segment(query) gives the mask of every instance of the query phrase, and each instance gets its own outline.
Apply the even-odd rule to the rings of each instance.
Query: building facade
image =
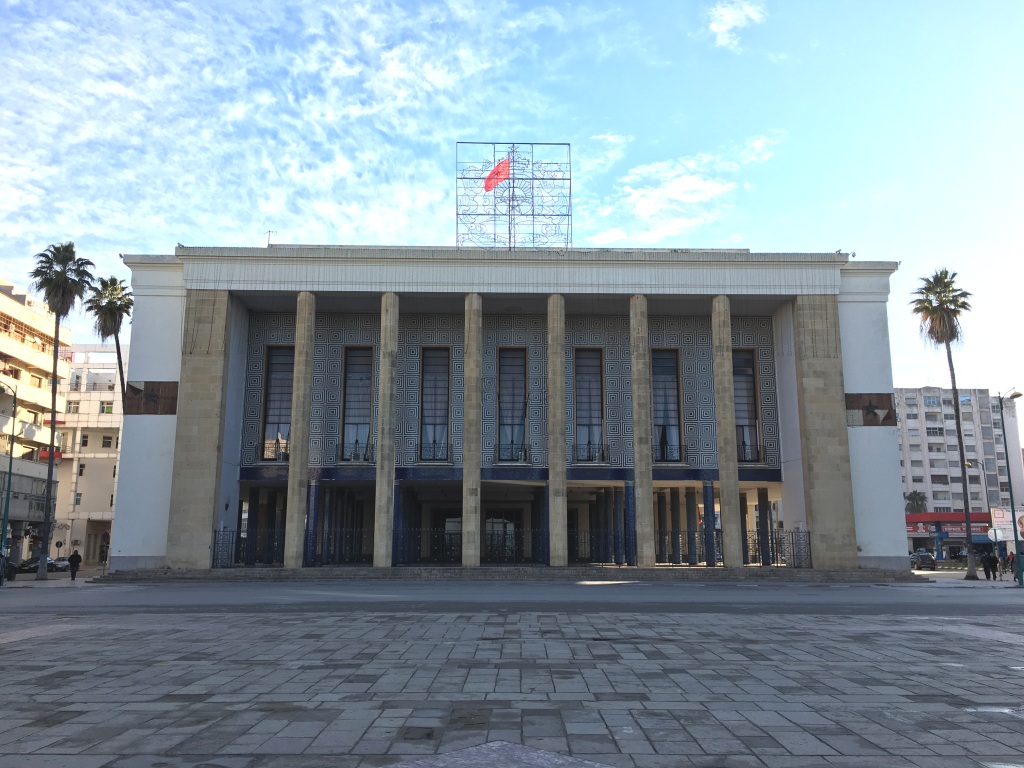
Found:
[[[173,256],[125,256],[136,301],[110,568],[205,568],[242,564],[301,566],[514,563],[560,566],[572,564],[786,566],[838,569],[907,568],[886,313],[892,263],[851,262],[843,254],[762,254],[741,250],[495,250],[277,245],[263,249],[178,247]]]
[[[965,507],[952,390],[938,387],[898,388],[895,393],[899,423],[900,463],[906,509],[908,547],[934,549],[940,556],[958,551],[967,545],[964,518]],[[1015,505],[1020,506],[1024,489],[1024,475],[1015,400],[1004,397],[1001,410],[999,396],[982,389],[959,389],[960,409],[965,452],[973,546],[989,548],[990,509],[1010,509],[1012,487]]]
[[[70,375],[63,392],[66,402],[61,444],[62,458],[58,473],[60,492],[57,503],[55,540],[63,542],[65,555],[77,548],[87,564],[106,563],[114,514],[123,412],[115,349],[112,345],[75,345],[71,347]],[[123,346],[122,354],[127,361],[128,349]]]
[[[53,368],[54,317],[45,304],[32,298],[6,281],[0,280],[0,457],[0,495],[0,505],[7,505],[8,529],[3,532],[11,559],[17,563],[38,546],[41,527],[47,520],[44,507],[50,437],[51,379]],[[70,333],[62,326],[57,373],[59,386],[69,375]],[[57,407],[59,413],[65,409],[65,399],[58,392]],[[56,474],[51,488],[56,494]],[[62,458],[58,450],[54,460]]]

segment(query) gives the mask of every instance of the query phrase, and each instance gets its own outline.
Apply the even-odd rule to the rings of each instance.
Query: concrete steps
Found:
[[[610,567],[487,566],[476,568],[426,566],[375,568],[363,566],[290,569],[271,567],[208,569],[148,569],[116,571],[90,580],[96,583],[312,581],[350,580],[533,581],[717,581],[763,583],[847,583],[856,584],[879,583],[928,583],[930,578],[909,571],[871,569],[841,570],[797,569],[781,567],[715,568],[691,567],[660,567],[654,568]]]

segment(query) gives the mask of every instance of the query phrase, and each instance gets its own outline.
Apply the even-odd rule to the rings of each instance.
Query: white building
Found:
[[[105,561],[115,510],[115,502],[123,413],[115,349],[113,345],[73,345],[70,376],[65,393],[66,403],[62,433],[62,462],[59,468],[60,491],[56,508],[56,528],[53,539],[65,543],[60,553],[67,554],[77,548],[87,564]],[[128,347],[122,347],[123,360],[127,363]]]
[[[802,566],[825,569],[907,568],[886,310],[893,263],[852,262],[843,254],[752,253],[746,250],[652,249],[477,249],[274,245],[265,249],[180,247],[168,255],[122,257],[131,270],[135,303],[116,522],[111,542],[111,568],[205,568],[257,563],[291,568],[327,565],[445,563],[474,567],[491,563],[743,566]]]

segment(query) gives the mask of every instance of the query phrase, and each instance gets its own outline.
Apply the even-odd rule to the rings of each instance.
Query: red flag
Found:
[[[484,186],[485,191],[492,191],[500,184],[510,178],[510,160],[506,157],[497,164],[490,172],[485,179]]]

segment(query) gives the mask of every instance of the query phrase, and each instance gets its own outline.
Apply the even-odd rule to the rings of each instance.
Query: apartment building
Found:
[[[47,518],[44,508],[48,453],[51,434],[50,415],[54,317],[43,302],[34,299],[5,280],[0,279],[0,449],[1,505],[8,504],[7,552],[15,562],[28,556],[28,552],[38,545],[38,534]],[[57,374],[59,382],[67,379],[70,369],[70,332],[62,326]],[[62,413],[66,406],[64,398],[58,392],[57,409]],[[54,459],[59,462],[63,457],[58,449]],[[56,474],[52,488],[56,494]]]
[[[935,387],[895,389],[899,425],[900,463],[905,499],[915,492],[923,494],[922,508],[911,505],[908,515],[907,533],[909,548],[925,547],[949,551],[966,545],[963,517],[966,502],[971,512],[973,545],[988,546],[989,509],[1010,507],[1011,485],[1018,508],[1024,500],[1024,474],[1015,399],[1003,398],[1001,410],[999,396],[983,389],[959,389],[966,467],[961,468],[957,441],[953,394],[951,389]],[[961,480],[966,470],[969,497],[965,502]]]
[[[88,565],[106,562],[115,510],[115,502],[123,413],[115,349],[113,345],[75,345],[71,348],[70,375],[65,388],[66,407],[62,426],[62,462],[59,468],[59,493],[57,506],[55,539],[64,543],[63,553],[78,549]],[[122,347],[123,358],[127,362],[128,348]]]

